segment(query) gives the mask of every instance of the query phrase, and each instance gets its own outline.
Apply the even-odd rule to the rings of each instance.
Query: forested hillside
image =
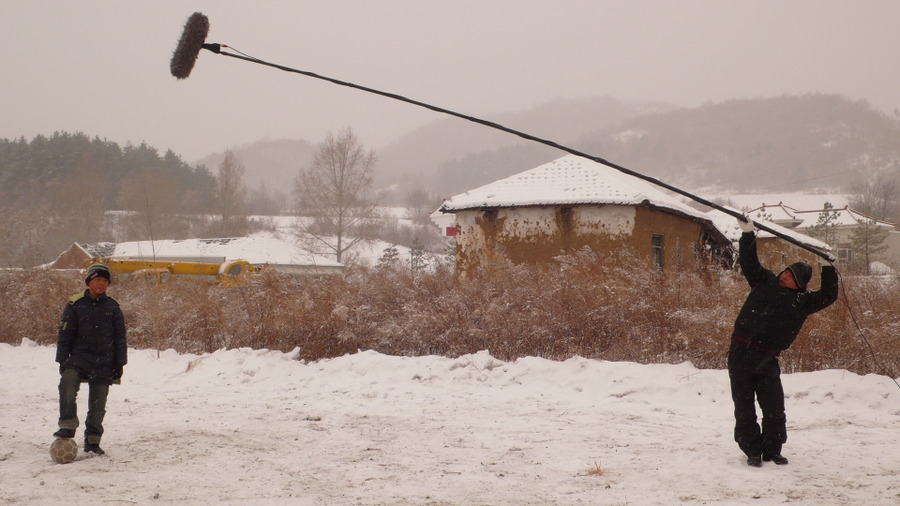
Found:
[[[48,137],[38,136],[31,140],[21,138],[14,140],[0,139],[0,232],[4,240],[0,243],[0,266],[20,265],[27,260],[36,263],[51,260],[72,242],[109,240],[114,232],[105,221],[103,212],[114,209],[132,211],[143,218],[134,226],[153,227],[161,231],[172,224],[152,223],[152,218],[179,213],[205,213],[213,200],[214,178],[204,167],[190,167],[171,151],[161,154],[155,149],[145,144],[121,147],[115,143],[78,133],[56,133]],[[127,237],[129,231],[118,231]]]
[[[851,101],[838,95],[816,95],[736,100],[632,117],[610,127],[585,132],[570,146],[644,174],[687,188],[715,192],[777,192],[810,190],[819,188],[846,191],[852,182],[866,179],[880,172],[900,170],[900,119],[876,111],[865,102]],[[442,163],[435,180],[451,194],[469,189],[538,165],[560,156],[559,151],[522,143],[472,154]]]
[[[900,122],[873,109],[865,101],[853,101],[834,95],[782,96],[764,100],[735,100],[637,118],[625,122],[617,129],[586,137],[582,144],[588,150],[598,152],[649,174],[676,180],[692,188],[711,187],[752,192],[799,191],[822,187],[837,189],[881,171],[897,167],[900,158]]]

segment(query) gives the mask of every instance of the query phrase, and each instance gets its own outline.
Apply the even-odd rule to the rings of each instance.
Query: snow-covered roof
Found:
[[[115,248],[115,243],[109,242],[101,242],[99,243],[75,243],[77,247],[81,248],[89,257],[106,257],[111,255]]]
[[[746,214],[752,219],[764,219],[778,223],[789,223],[795,226],[804,220],[797,217],[798,210],[781,203],[775,205],[768,205],[748,211]]]
[[[163,259],[188,258],[219,258],[223,260],[245,259],[253,264],[288,265],[341,266],[341,264],[329,258],[308,253],[298,246],[267,235],[246,237],[206,239],[165,240],[124,242],[115,245],[115,249],[110,256],[118,258]]]
[[[604,204],[638,205],[646,202],[657,207],[667,209],[705,221],[710,220],[706,214],[689,206],[650,183],[588,159],[574,155],[568,155],[545,164],[452,197],[444,202],[439,210],[451,213],[469,209],[555,205]]]
[[[830,223],[835,226],[856,227],[862,224],[871,223],[878,227],[887,228],[893,228],[896,224],[873,219],[848,207],[838,209],[825,209],[802,211],[796,213],[797,217],[804,221],[796,227],[799,228],[809,228],[817,225],[820,217],[824,213],[828,213],[832,215],[832,219]]]
[[[823,209],[827,203],[836,208],[841,208],[849,205],[850,196],[845,194],[816,194],[794,193],[780,193],[776,194],[746,194],[714,196],[714,198],[728,201],[730,205],[742,210],[755,209],[766,206],[785,205],[797,210]]]

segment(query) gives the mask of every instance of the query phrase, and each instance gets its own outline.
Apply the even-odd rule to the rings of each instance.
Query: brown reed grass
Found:
[[[292,276],[270,270],[237,288],[182,281],[153,286],[140,279],[117,278],[110,291],[121,303],[129,328],[129,346],[200,354],[224,348],[249,348],[299,352],[299,357],[309,361],[367,350],[402,356],[440,355],[453,357],[483,350],[504,361],[531,355],[559,361],[575,356],[598,359],[644,363],[678,363],[688,361],[700,368],[724,368],[733,320],[749,289],[739,273],[716,270],[670,273],[635,265],[626,257],[602,259],[587,250],[541,266],[498,264],[459,280],[450,269],[440,267],[427,273],[404,270],[353,268],[342,276]],[[793,347],[781,355],[785,373],[841,368],[862,374],[900,375],[900,280],[896,277],[842,277],[841,297],[835,305],[810,317]],[[55,343],[56,323],[67,297],[83,288],[80,272],[35,270],[3,271],[0,300],[6,314],[0,321],[0,342],[18,344],[24,337],[46,345]]]

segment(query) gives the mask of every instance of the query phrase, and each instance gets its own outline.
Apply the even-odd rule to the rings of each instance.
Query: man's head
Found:
[[[797,262],[787,267],[779,276],[779,282],[784,286],[802,291],[805,291],[812,276],[812,267],[808,264],[804,262]],[[790,283],[790,280],[786,280],[786,276],[793,278],[793,283]]]
[[[91,295],[96,298],[105,293],[111,281],[110,271],[107,266],[103,264],[92,264],[87,270],[85,280],[85,284],[87,285]]]

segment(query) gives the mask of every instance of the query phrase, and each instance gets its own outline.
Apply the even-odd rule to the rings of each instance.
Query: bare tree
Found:
[[[137,240],[172,239],[187,237],[187,223],[177,215],[180,210],[178,182],[160,174],[158,170],[146,169],[137,173],[130,179],[122,182],[118,201],[120,208],[134,211],[122,220],[126,238]]]
[[[265,181],[260,181],[257,186],[249,191],[248,211],[254,215],[267,215],[272,216],[280,214],[287,206],[288,198],[284,191],[270,188]]]
[[[377,158],[374,150],[365,148],[351,128],[346,128],[336,135],[330,132],[316,151],[311,165],[301,170],[295,181],[295,193],[299,200],[302,212],[310,218],[302,221],[298,231],[315,250],[323,250],[334,254],[337,261],[342,262],[346,252],[359,242],[370,239],[378,218],[377,204],[372,194],[373,170]]]
[[[405,196],[405,203],[408,210],[409,218],[415,223],[421,225],[430,225],[430,215],[439,205],[440,199],[431,194],[422,187],[417,187],[408,191]]]
[[[854,183],[851,188],[853,195],[849,201],[852,208],[877,220],[889,221],[900,218],[900,175],[900,164],[891,170],[882,173],[874,178],[862,182]]]
[[[224,158],[219,167],[219,173],[217,177],[215,190],[217,213],[220,217],[220,235],[241,235],[247,231],[247,189],[243,181],[245,169],[243,164],[230,150],[226,150]]]

